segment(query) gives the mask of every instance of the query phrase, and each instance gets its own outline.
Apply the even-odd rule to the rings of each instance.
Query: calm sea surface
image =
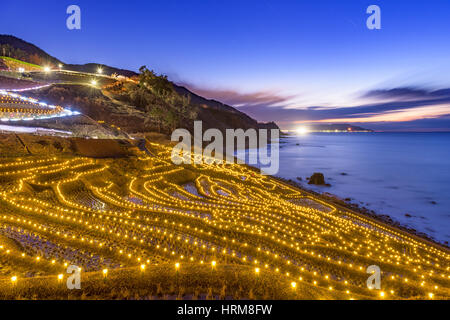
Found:
[[[278,176],[298,181],[306,187],[319,192],[328,192],[343,198],[351,198],[353,202],[373,210],[380,214],[386,214],[398,221],[425,233],[440,241],[450,241],[450,133],[310,133],[305,135],[282,137],[280,145],[280,167]],[[322,187],[308,185],[305,179],[315,172],[322,172],[331,187]],[[303,182],[296,180],[301,177]],[[408,218],[405,214],[413,216]]]

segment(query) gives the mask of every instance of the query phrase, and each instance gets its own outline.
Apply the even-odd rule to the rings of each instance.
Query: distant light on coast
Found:
[[[310,130],[306,127],[300,127],[296,129],[295,132],[299,135],[304,135],[310,132]]]

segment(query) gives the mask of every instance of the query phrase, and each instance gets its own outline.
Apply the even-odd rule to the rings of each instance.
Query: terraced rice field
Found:
[[[70,111],[70,110],[62,108],[61,106],[49,105],[46,103],[40,102],[35,99],[21,96],[17,94],[0,90],[0,121],[3,122],[22,120],[45,119],[55,117],[61,117],[74,115],[79,113]]]
[[[450,295],[449,251],[388,226],[332,205],[245,166],[228,164],[174,166],[170,160],[171,149],[165,145],[151,144],[153,158],[143,154],[138,158],[97,160],[70,156],[29,157],[0,160],[0,298],[178,298],[182,299],[227,298],[328,299],[448,299]],[[65,269],[70,265],[81,267],[81,290],[68,290],[65,281],[68,276]],[[369,274],[365,272],[369,265],[378,265],[382,271],[381,290],[369,289],[366,283]]]

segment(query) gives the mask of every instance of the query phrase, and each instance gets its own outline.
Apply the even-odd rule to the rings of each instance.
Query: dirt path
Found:
[[[15,135],[19,141],[29,154],[32,154],[30,150],[28,148],[24,142],[20,137],[19,135],[15,134]]]

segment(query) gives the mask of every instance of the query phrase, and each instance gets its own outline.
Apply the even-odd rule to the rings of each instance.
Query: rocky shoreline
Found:
[[[450,249],[449,242],[440,242],[433,238],[429,235],[425,233],[419,231],[413,228],[406,226],[388,215],[383,214],[379,214],[372,210],[365,207],[362,207],[357,204],[349,203],[350,198],[343,199],[335,195],[328,193],[319,193],[315,191],[307,189],[299,183],[291,179],[286,179],[279,177],[271,176],[275,179],[283,182],[315,196],[329,202],[347,209],[369,217],[375,220],[386,224],[408,233],[416,236],[426,240],[434,244],[447,249]]]

